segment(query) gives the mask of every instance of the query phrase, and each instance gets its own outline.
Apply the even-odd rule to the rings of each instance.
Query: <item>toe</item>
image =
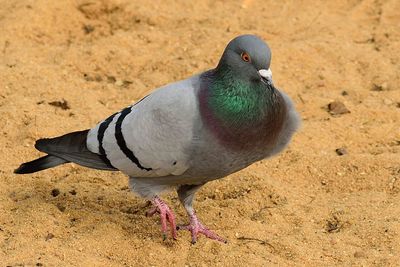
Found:
[[[204,227],[202,227],[202,228],[199,232],[206,236],[208,238],[219,241],[225,243],[227,243],[227,241],[223,238],[218,235],[212,231]]]
[[[173,213],[172,212],[168,212],[170,213],[167,213],[167,218],[170,225],[170,229],[172,237],[175,239],[177,239],[177,233],[176,228],[177,228],[175,220],[175,217]]]
[[[154,214],[158,212],[158,211],[157,207],[154,207],[152,208],[146,212],[146,216],[149,217],[153,216]]]
[[[160,212],[161,227],[162,229],[163,236],[165,235],[166,237],[167,229],[167,222],[166,213],[164,212]]]
[[[186,225],[179,225],[176,230],[187,230],[191,232],[191,236],[192,240],[191,243],[194,244],[196,243],[200,234],[201,234],[208,238],[219,241],[220,242],[227,243],[227,240],[221,237],[206,227],[196,218],[191,220],[190,224]]]
[[[155,213],[159,213],[160,217],[162,234],[164,241],[167,237],[168,228],[168,224],[169,224],[172,237],[177,240],[177,228],[175,220],[175,215],[165,202],[161,200],[158,196],[155,196],[152,200],[152,202],[154,206],[155,207],[151,209],[145,214],[148,216],[154,215]]]
[[[197,243],[198,232],[194,230],[192,230],[191,233],[191,239],[192,237],[191,243],[193,244]]]

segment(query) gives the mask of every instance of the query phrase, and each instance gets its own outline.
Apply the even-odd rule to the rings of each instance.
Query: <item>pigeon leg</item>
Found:
[[[199,185],[184,185],[178,188],[178,195],[181,202],[185,208],[188,214],[190,220],[188,225],[180,225],[176,228],[179,230],[187,230],[191,232],[192,240],[192,244],[196,244],[199,234],[202,234],[209,238],[225,243],[227,243],[227,241],[203,225],[198,218],[192,205],[193,200],[195,192],[204,184]]]
[[[155,213],[159,213],[160,215],[162,232],[163,236],[163,240],[165,240],[167,236],[167,224],[169,221],[171,232],[171,234],[174,240],[178,239],[177,238],[176,223],[174,214],[167,204],[157,196],[155,196],[151,201],[154,206],[153,208],[146,212],[146,216],[151,216],[155,214]]]

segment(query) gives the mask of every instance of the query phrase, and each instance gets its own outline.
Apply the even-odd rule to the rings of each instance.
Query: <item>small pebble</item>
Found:
[[[50,105],[55,107],[60,108],[63,110],[67,110],[72,108],[69,105],[68,101],[64,99],[60,100],[62,101],[54,101],[47,103]]]
[[[49,232],[45,238],[46,242],[47,241],[55,237],[54,234],[50,233]]]
[[[372,87],[372,91],[383,91],[388,89],[388,86],[386,82],[381,83],[383,84],[376,84],[374,83]]]
[[[54,197],[58,196],[60,194],[60,190],[56,188],[55,188],[51,191],[51,195]]]
[[[335,101],[328,104],[328,110],[331,115],[339,115],[343,114],[350,113],[350,111],[342,102],[338,101]]]
[[[328,221],[326,227],[326,229],[329,233],[338,232],[340,231],[340,227],[337,221]]]
[[[341,156],[347,154],[347,150],[344,148],[337,148],[335,151],[337,155]]]
[[[56,205],[58,209],[62,212],[64,212],[66,209],[66,207],[61,204],[58,204]]]
[[[75,189],[72,190],[68,192],[72,195],[76,195],[77,193]]]
[[[91,25],[85,25],[84,24],[83,29],[86,34],[88,34],[94,31],[95,28]]]

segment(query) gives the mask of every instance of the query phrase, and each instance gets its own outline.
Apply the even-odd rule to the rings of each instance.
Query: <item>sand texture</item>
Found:
[[[0,5],[0,186],[0,266],[327,266],[399,266],[400,259],[400,0],[269,1],[176,1],[172,0],[142,1],[119,0],[99,1],[1,0]],[[21,163],[43,155],[32,147],[36,139],[89,128],[99,121],[143,97],[157,87],[215,67],[227,42],[242,33],[255,33],[268,42],[272,50],[272,71],[275,84],[292,97],[303,120],[302,126],[287,150],[275,158],[259,162],[224,179],[207,184],[197,195],[195,206],[204,223],[230,241],[227,245],[200,237],[199,242],[192,247],[189,232],[179,232],[178,241],[163,241],[160,232],[159,217],[145,217],[146,202],[129,192],[126,176],[120,173],[95,171],[70,164],[30,175],[14,175],[13,170]],[[187,222],[185,213],[173,191],[164,197],[175,210],[179,222]]]

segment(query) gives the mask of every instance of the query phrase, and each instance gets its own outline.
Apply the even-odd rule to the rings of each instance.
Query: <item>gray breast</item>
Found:
[[[198,118],[199,122],[195,124],[198,128],[193,131],[197,135],[193,137],[194,143],[193,149],[191,152],[191,166],[183,176],[195,178],[200,181],[209,181],[223,177],[240,170],[250,165],[255,162],[272,156],[282,151],[290,141],[294,133],[298,128],[300,120],[291,100],[286,94],[281,92],[282,98],[285,103],[286,112],[283,120],[283,124],[279,132],[276,136],[274,142],[264,142],[263,146],[252,147],[251,149],[241,150],[230,149],[222,144],[214,137],[212,132],[207,129],[202,123],[200,118]]]

